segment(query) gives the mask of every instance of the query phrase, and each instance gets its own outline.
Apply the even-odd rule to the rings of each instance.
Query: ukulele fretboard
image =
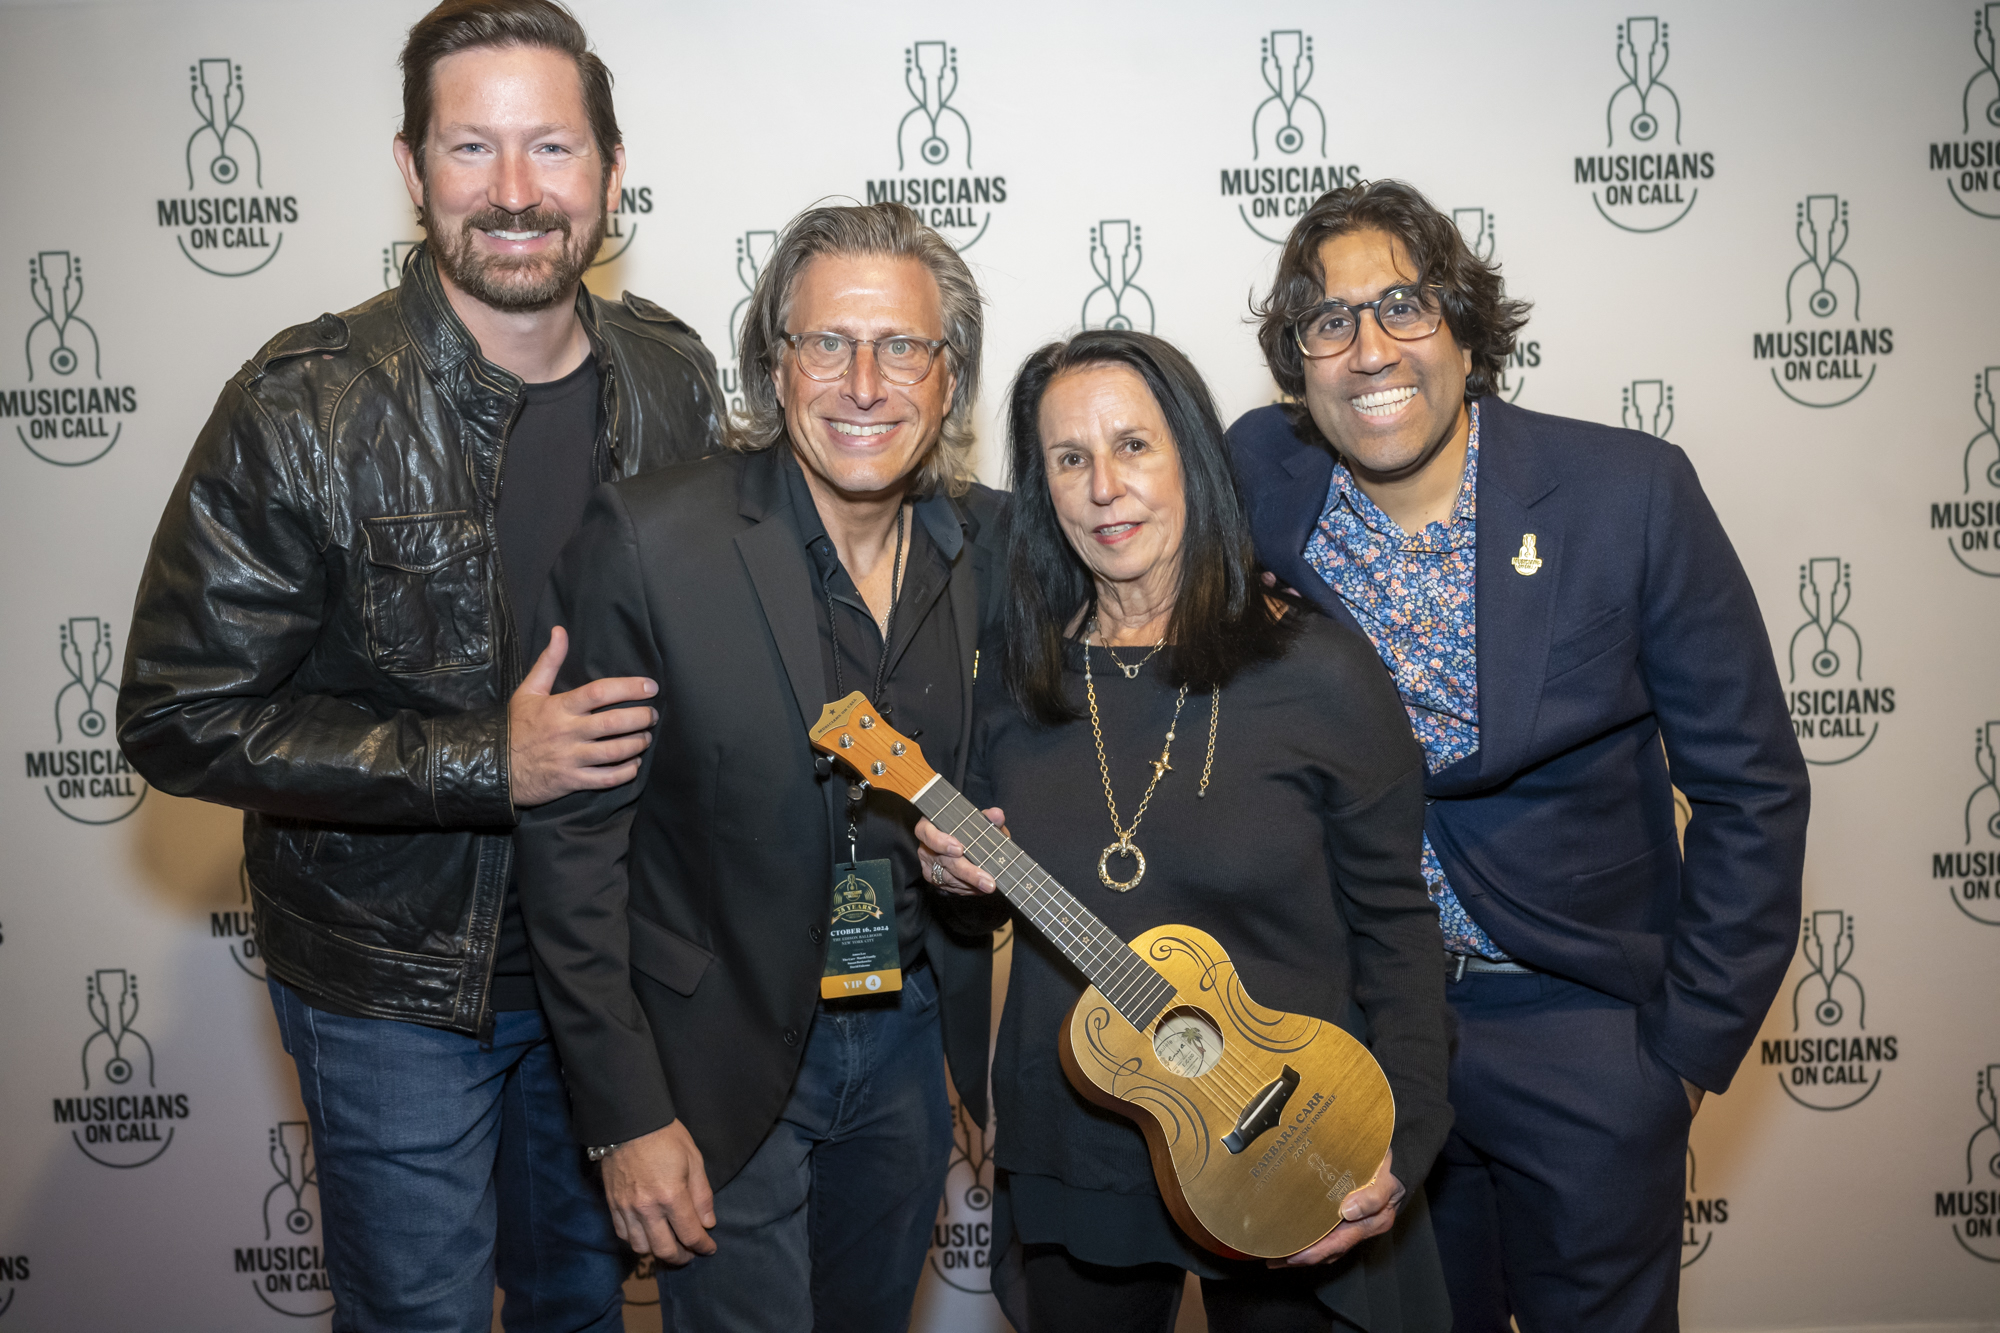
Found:
[[[939,828],[960,841],[970,862],[991,873],[1006,898],[1089,979],[1129,1023],[1142,1032],[1147,1032],[1174,997],[1176,988],[1072,895],[940,776],[919,791],[913,803]]]

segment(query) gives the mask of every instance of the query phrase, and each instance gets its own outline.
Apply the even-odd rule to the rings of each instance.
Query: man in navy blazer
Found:
[[[1427,1187],[1460,1333],[1507,1329],[1676,1329],[1683,1169],[1689,1124],[1704,1092],[1726,1089],[1783,977],[1796,938],[1808,803],[1807,779],[1753,591],[1683,452],[1648,435],[1525,411],[1492,394],[1527,306],[1505,298],[1497,271],[1471,255],[1453,223],[1407,184],[1377,181],[1324,195],[1293,229],[1261,317],[1260,342],[1287,403],[1247,413],[1230,432],[1262,560],[1278,581],[1375,641],[1430,758],[1424,873],[1439,913],[1458,1035],[1450,1077],[1457,1126]],[[1676,838],[1675,785],[1692,808],[1682,844]]]

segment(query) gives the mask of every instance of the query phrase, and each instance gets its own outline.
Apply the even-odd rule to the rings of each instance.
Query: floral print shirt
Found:
[[[1432,774],[1474,753],[1480,748],[1475,625],[1476,516],[1475,503],[1479,450],[1479,417],[1474,403],[1462,484],[1449,522],[1434,522],[1408,535],[1359,488],[1346,468],[1336,463],[1321,518],[1305,546],[1305,560],[1338,595],[1369,636],[1393,676]],[[1430,896],[1438,910],[1446,950],[1500,960],[1507,957],[1466,912],[1449,883],[1426,834],[1421,869]]]

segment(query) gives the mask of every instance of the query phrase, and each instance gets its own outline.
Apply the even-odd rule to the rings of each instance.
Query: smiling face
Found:
[[[913,385],[892,385],[879,374],[873,347],[857,347],[847,373],[836,381],[817,381],[803,374],[787,346],[772,376],[793,448],[816,494],[829,490],[844,498],[863,499],[902,489],[941,436],[955,385],[945,349],[940,349],[924,379]],[[903,334],[926,340],[944,338],[941,300],[937,284],[921,261],[911,257],[871,254],[823,254],[811,260],[798,277],[785,327],[786,333],[833,332],[862,341]]]
[[[1406,479],[1440,460],[1443,448],[1466,422],[1464,393],[1471,355],[1456,342],[1447,323],[1425,338],[1400,342],[1385,333],[1372,312],[1364,312],[1350,346],[1335,356],[1304,361],[1306,404],[1315,424],[1361,478],[1386,481]],[[1324,273],[1326,299],[1352,303],[1373,302],[1387,290],[1416,282],[1418,276],[1401,241],[1380,230],[1362,229],[1335,236],[1322,244],[1318,255]]]
[[[566,54],[539,47],[478,47],[446,56],[433,69],[433,112],[419,177],[411,146],[398,139],[396,152],[413,200],[422,208],[433,255],[446,282],[496,310],[540,310],[569,297],[598,251],[623,175],[623,150],[617,150],[608,171],[593,136],[576,65]]]
[[[1102,601],[1113,584],[1149,591],[1148,604],[1168,603],[1178,583],[1186,510],[1183,474],[1178,449],[1156,400],[1140,374],[1122,364],[1090,366],[1059,375],[1049,383],[1039,406],[1038,427],[1052,504],[1066,539],[1093,575]]]

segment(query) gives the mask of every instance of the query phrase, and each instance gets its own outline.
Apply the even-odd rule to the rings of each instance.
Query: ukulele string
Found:
[[[1248,1105],[1270,1081],[1234,1050],[1234,1043],[1223,1041],[1215,1064],[1193,1078],[1213,1081],[1226,1095]],[[992,860],[1002,860],[994,878],[1007,871],[1012,861],[1000,859],[1011,840],[989,824],[971,829],[969,836],[961,831],[978,810],[972,809],[946,832],[960,840],[974,864],[983,868]],[[1103,943],[1086,938],[1080,923],[1036,922],[1062,946],[1064,933],[1071,936],[1067,943],[1101,963],[1106,961]],[[1160,974],[1122,939],[1119,952],[1125,955],[1113,964],[1116,975],[1106,980],[1114,984],[1125,984],[1133,973],[1149,972],[1157,978]],[[1046,910],[1060,909],[1057,900],[1023,873],[1018,883],[1041,900],[1036,904]],[[1043,880],[1054,882],[1042,871]]]
[[[1233,1043],[1224,1042],[1216,1064],[1194,1078],[1213,1080],[1228,1095],[1248,1105],[1270,1081],[1233,1051]],[[967,844],[975,864],[984,866],[1004,852],[1009,841],[989,824],[964,836],[959,832],[976,810],[970,810],[949,832]],[[1088,940],[1075,923],[1060,925],[1056,921],[1037,922],[1060,946],[1066,933],[1079,952],[1087,952],[1098,962],[1105,961],[1102,942]],[[1131,946],[1120,939],[1115,970],[1120,974],[1106,980],[1112,984],[1130,981],[1130,973],[1148,973],[1160,977]],[[1023,874],[1018,882],[1042,901],[1035,904],[1049,910],[1060,906],[1054,898]],[[1008,862],[1002,861],[1000,873],[1005,873]],[[1045,881],[1052,882],[1044,871],[1040,871]]]

